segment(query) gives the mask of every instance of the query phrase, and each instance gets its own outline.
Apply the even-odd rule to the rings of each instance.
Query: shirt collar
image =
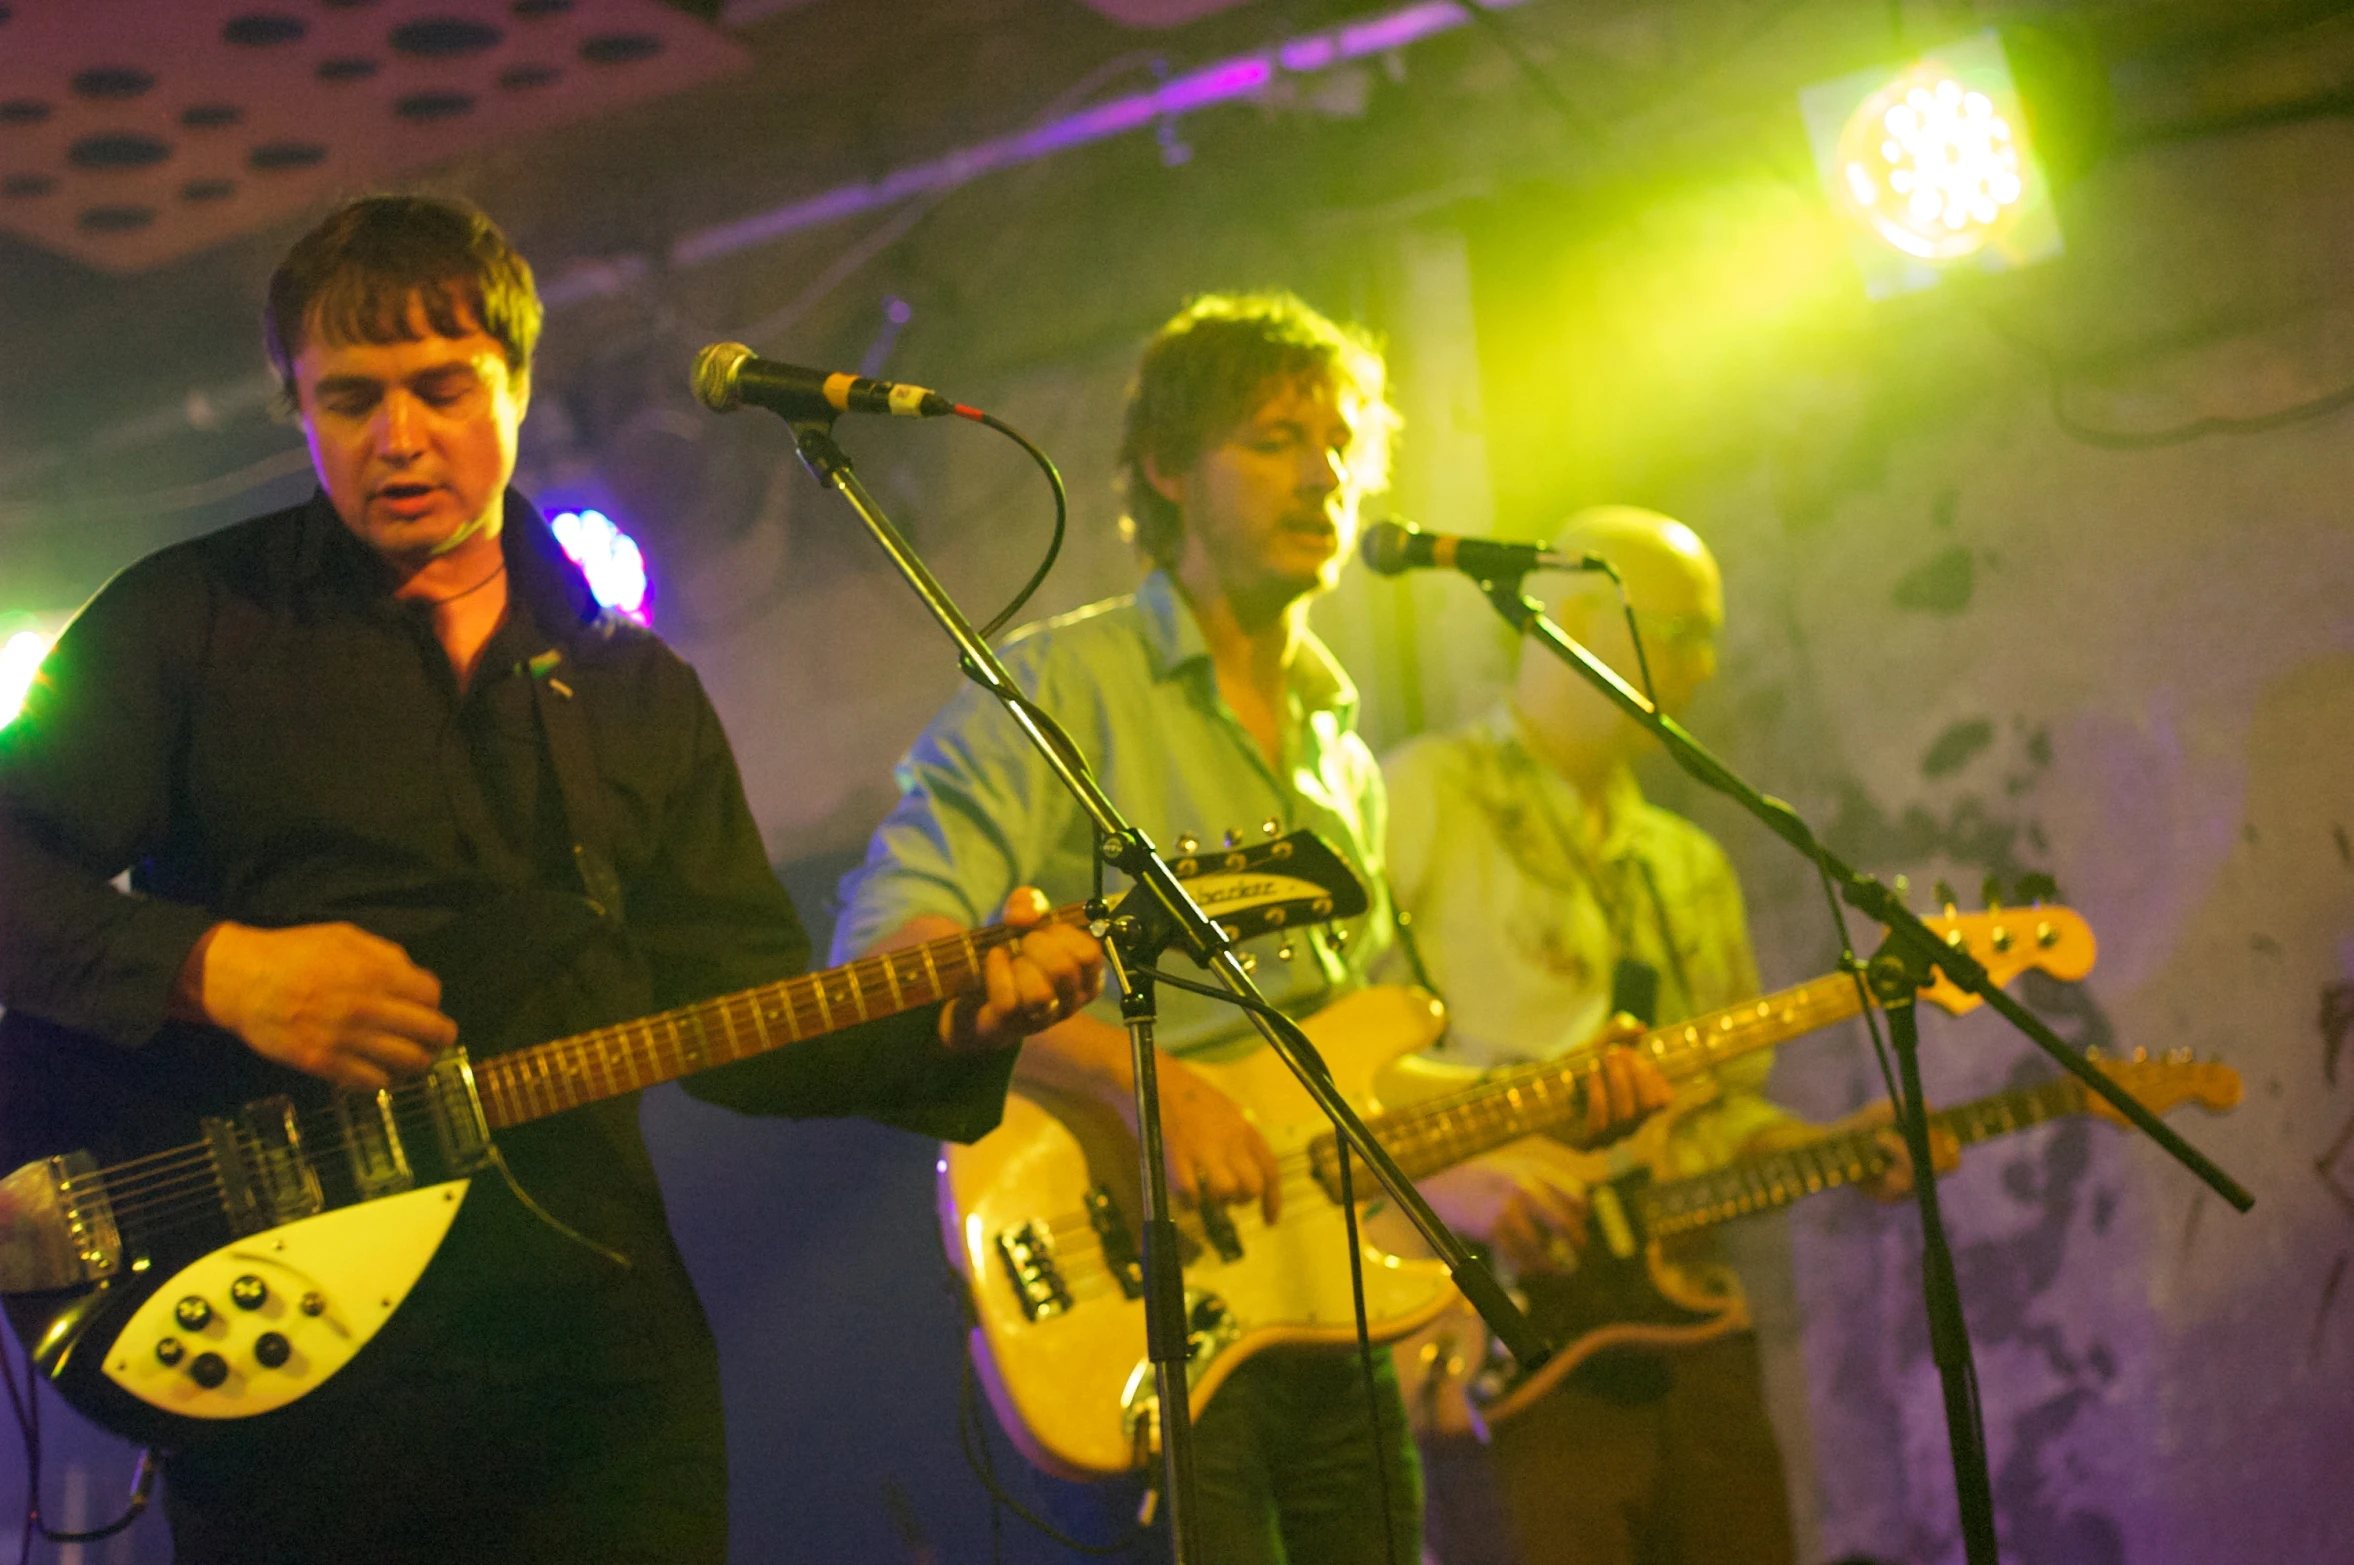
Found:
[[[1157,679],[1169,679],[1196,663],[1206,668],[1211,664],[1209,649],[1192,609],[1166,570],[1156,569],[1148,575],[1136,594]],[[1360,704],[1358,689],[1328,648],[1311,632],[1304,632],[1287,678],[1291,689],[1306,710],[1334,712],[1344,726],[1353,724]]]
[[[505,493],[501,540],[513,598],[528,607],[535,621],[554,639],[569,641],[589,632],[604,615],[580,569],[568,558],[532,502],[511,487]],[[294,568],[295,581],[308,585],[335,574],[368,596],[383,592],[387,580],[375,554],[344,525],[324,491],[319,489],[304,509]]]

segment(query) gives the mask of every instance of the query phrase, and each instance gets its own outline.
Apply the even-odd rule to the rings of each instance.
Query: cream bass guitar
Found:
[[[1654,1118],[1611,1155],[1588,1154],[1589,1242],[1573,1273],[1525,1277],[1523,1287],[1532,1322],[1558,1349],[1534,1374],[1523,1375],[1489,1338],[1478,1316],[1460,1302],[1397,1352],[1402,1386],[1417,1435],[1479,1435],[1520,1415],[1581,1366],[1612,1349],[1664,1350],[1685,1347],[1749,1326],[1749,1316],[1729,1268],[1690,1254],[1690,1239],[1724,1223],[1782,1207],[1819,1192],[1876,1179],[1890,1161],[1873,1128],[1839,1133],[1678,1178],[1658,1178],[1679,1106]],[[2122,1114],[2075,1079],[2066,1076],[1932,1113],[1930,1122],[1969,1146],[2067,1116],[2088,1114],[2126,1125]],[[2161,1061],[2096,1059],[2097,1067],[2154,1113],[2194,1101],[2213,1113],[2233,1109],[2243,1097],[2242,1081],[2231,1067],[2178,1055]]]
[[[943,1240],[969,1291],[973,1360],[1002,1425],[1034,1465],[1069,1478],[1098,1477],[1145,1465],[1157,1439],[1154,1379],[1145,1356],[1134,1141],[1121,1120],[1093,1103],[1022,1087],[1011,1098],[1001,1127],[970,1146],[946,1146],[938,1171]],[[1325,1119],[1271,1050],[1259,1049],[1228,1063],[1191,1063],[1237,1102],[1270,1142],[1282,1172],[1281,1216],[1269,1226],[1255,1206],[1191,1211],[1180,1217],[1190,1341],[1189,1393],[1197,1418],[1237,1366],[1269,1346],[1354,1342],[1355,1320],[1336,1142]],[[1422,1178],[1520,1138],[1581,1123],[1598,1051],[1581,1051],[1486,1077],[1421,1071],[1406,1062],[1444,1032],[1444,1010],[1422,990],[1372,988],[1341,999],[1303,1024],[1341,1089],[1410,1178]],[[1690,1080],[1737,1055],[1791,1039],[1859,1012],[1856,983],[1840,974],[1645,1034],[1638,1042],[1671,1080]],[[2096,955],[2090,929],[2066,908],[2042,906],[1929,920],[2004,981],[2032,967],[2069,979],[2088,972]],[[1394,1253],[1368,1236],[1362,1240],[1367,1311],[1374,1340],[1397,1341],[1430,1324],[1457,1298],[1443,1264],[1411,1243]],[[1941,979],[1923,995],[1957,1012],[1979,1003]],[[1356,1169],[1355,1192],[1379,1194],[1367,1169]]]
[[[222,1033],[182,1027],[133,1052],[52,1029],[50,1103],[0,1103],[0,1168],[30,1158],[0,1182],[0,1294],[37,1367],[79,1411],[134,1441],[185,1447],[224,1422],[270,1413],[308,1395],[365,1349],[431,1263],[476,1175],[499,1168],[496,1136],[505,1129],[979,989],[986,951],[1014,933],[994,927],[505,1053],[452,1049],[425,1075],[373,1093],[338,1091],[263,1062]],[[444,1005],[469,1040],[499,1039],[498,1015],[589,936],[595,921],[580,899],[537,893],[459,921],[416,959],[444,979]],[[1317,839],[1307,833],[1192,859],[1182,870],[1193,898],[1237,938],[1365,911],[1366,899],[1351,870]],[[187,1103],[146,1084],[143,1062],[187,1048],[250,1071],[245,1092],[219,1104]],[[482,974],[483,952],[509,953],[534,951]],[[43,1143],[62,1124],[88,1128],[64,1144]],[[1088,922],[1075,905],[1049,915],[1063,924]]]

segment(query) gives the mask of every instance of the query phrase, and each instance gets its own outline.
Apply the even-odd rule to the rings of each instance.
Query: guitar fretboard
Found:
[[[1686,1233],[1758,1212],[1785,1206],[1821,1190],[1877,1178],[1892,1161],[1879,1141],[1877,1129],[1862,1129],[1826,1137],[1785,1150],[1746,1158],[1702,1174],[1650,1186],[1640,1197],[1644,1229],[1654,1238]],[[2061,1077],[2038,1086],[1996,1095],[1930,1115],[1931,1125],[1949,1131],[1966,1146],[2085,1110],[2088,1090],[2073,1078]]]
[[[1023,931],[1001,925],[961,933],[908,949],[876,954],[834,969],[788,979],[474,1062],[474,1077],[489,1127],[503,1129],[753,1056],[860,1023],[878,1020],[979,989],[987,950],[1016,938]],[[1075,904],[1048,915],[1052,923],[1085,923],[1084,907]]]
[[[1527,1136],[1572,1125],[1586,1116],[1586,1088],[1601,1060],[1603,1050],[1588,1047],[1491,1077],[1465,1091],[1374,1116],[1367,1125],[1411,1179],[1422,1179],[1484,1152]],[[1861,1009],[1854,979],[1832,974],[1765,997],[1647,1032],[1630,1045],[1648,1054],[1670,1081],[1690,1079],[1734,1057],[1781,1042],[1853,1015]],[[1329,1133],[1313,1145],[1311,1159],[1328,1191],[1338,1200],[1335,1141]]]

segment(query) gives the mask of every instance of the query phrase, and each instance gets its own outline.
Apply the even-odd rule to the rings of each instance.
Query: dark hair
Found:
[[[1384,487],[1389,441],[1399,422],[1385,395],[1385,367],[1376,341],[1359,328],[1338,325],[1288,292],[1200,295],[1155,333],[1143,354],[1126,398],[1118,474],[1125,502],[1122,531],[1146,558],[1163,568],[1176,564],[1184,531],[1180,509],[1152,487],[1147,460],[1166,474],[1187,468],[1215,441],[1252,414],[1277,387],[1288,382],[1324,383],[1363,399],[1357,468],[1370,490]]]
[[[408,304],[418,301],[433,332],[454,338],[478,328],[500,344],[511,371],[527,373],[544,315],[529,266],[486,215],[468,202],[417,195],[373,195],[348,202],[298,240],[270,278],[263,325],[265,348],[290,405],[295,395],[294,362],[313,331],[330,343],[415,341]]]

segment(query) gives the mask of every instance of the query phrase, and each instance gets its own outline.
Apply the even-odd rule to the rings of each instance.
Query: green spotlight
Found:
[[[1833,204],[1851,221],[1852,246],[1869,295],[1880,298],[1936,284],[1944,270],[1963,265],[1991,271],[2023,266],[2059,254],[2063,244],[2045,176],[2028,140],[2024,110],[2000,39],[1990,31],[1937,52],[1900,71],[1867,71],[1805,89],[1799,97],[1821,176]]]
[[[22,629],[0,638],[0,728],[4,726],[17,715],[42,660],[46,655],[54,638],[47,632],[34,629]]]

